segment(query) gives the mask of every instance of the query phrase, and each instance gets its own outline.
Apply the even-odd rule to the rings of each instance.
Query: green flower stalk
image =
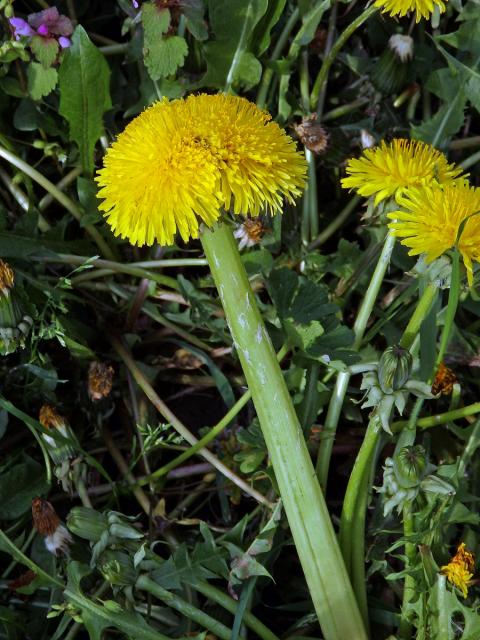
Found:
[[[305,183],[306,165],[304,157],[296,151],[295,144],[267,114],[242,98],[222,95],[210,96],[200,95],[170,102],[164,100],[151,107],[132,122],[108,152],[98,180],[101,187],[99,194],[105,201],[101,206],[116,233],[136,244],[172,243],[177,229],[185,240],[200,236],[260,422],[300,560],[325,640],[365,640],[366,634],[328,512],[296,414],[274,350],[260,314],[229,224],[224,221],[224,210],[234,214],[257,216],[260,211],[281,212],[283,199],[291,201],[300,194]]]

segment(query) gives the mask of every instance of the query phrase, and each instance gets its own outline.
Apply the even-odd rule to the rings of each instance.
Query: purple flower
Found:
[[[139,7],[139,4],[137,0],[132,0],[133,7],[136,9],[140,8]]]
[[[69,48],[71,45],[71,41],[68,37],[62,36],[61,35],[58,39],[58,42],[61,48],[64,49]]]
[[[36,34],[29,24],[24,20],[20,18],[13,17],[9,19],[10,24],[14,30],[14,35],[16,40],[19,40],[21,36],[25,36],[30,37]]]
[[[39,35],[48,35],[52,34],[60,36],[70,36],[73,32],[73,26],[68,16],[60,15],[56,7],[51,7],[40,12],[35,13],[28,15],[28,24],[36,30]],[[47,34],[42,33],[41,30],[47,28]]]
[[[38,27],[37,32],[37,34],[42,36],[45,37],[49,36],[49,30],[47,25],[46,24],[42,24]]]

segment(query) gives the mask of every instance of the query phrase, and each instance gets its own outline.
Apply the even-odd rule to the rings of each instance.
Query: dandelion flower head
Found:
[[[356,189],[360,195],[366,197],[375,196],[375,205],[379,204],[384,199],[395,196],[407,188],[426,185],[436,182],[443,184],[452,181],[461,174],[461,169],[449,163],[443,154],[429,145],[419,141],[398,138],[388,144],[382,141],[380,145],[370,149],[365,149],[361,157],[350,159],[346,167],[347,177],[342,179],[342,187]]]
[[[403,239],[402,244],[410,248],[409,255],[425,254],[427,261],[431,262],[450,249],[457,245],[465,265],[469,284],[473,284],[473,262],[480,262],[480,188],[471,187],[466,180],[458,180],[452,183],[444,185],[432,185],[421,188],[414,187],[397,197],[397,202],[403,209],[387,214],[393,220],[389,225],[392,234]],[[457,244],[457,239],[463,222],[464,226]]]
[[[129,124],[106,153],[104,164],[96,179],[100,188],[98,197],[104,199],[100,207],[115,234],[139,246],[157,241],[162,245],[173,244],[177,229],[184,241],[198,236],[199,220],[211,226],[219,217],[222,209],[231,210],[236,214],[257,216],[264,208],[271,213],[281,212],[283,197],[291,202],[300,194],[305,183],[306,163],[303,155],[297,152],[295,143],[267,114],[245,99],[229,95],[210,95],[202,94],[172,101],[164,99],[151,106]]]
[[[468,587],[470,584],[473,577],[475,562],[473,554],[467,550],[466,551],[465,543],[461,543],[459,546],[455,555],[447,565],[441,567],[441,572],[445,575],[449,581],[461,591],[464,597],[467,597],[468,593]]]
[[[388,13],[392,17],[396,16],[401,17],[405,16],[408,12],[415,12],[415,18],[417,23],[423,18],[428,19],[437,6],[440,12],[445,12],[445,2],[448,0],[375,0],[374,6],[379,7],[383,13]]]

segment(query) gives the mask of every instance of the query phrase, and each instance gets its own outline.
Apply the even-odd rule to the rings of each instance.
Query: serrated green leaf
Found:
[[[144,29],[144,47],[143,52],[145,65],[151,78],[155,81],[173,74],[183,65],[185,58],[188,53],[188,47],[184,38],[179,36],[169,36],[165,35],[169,27],[171,17],[168,9],[158,9],[154,4],[143,4],[142,15],[142,22]]]
[[[464,111],[466,104],[466,96],[464,91],[458,91],[454,99],[450,102],[442,106],[432,118],[419,125],[411,127],[411,137],[425,142],[435,147],[440,148],[446,144],[449,138],[456,134],[463,124],[464,120]]]
[[[44,38],[39,36],[35,36],[31,39],[30,46],[35,56],[44,68],[49,68],[55,61],[57,57],[59,49],[59,46],[56,40],[52,38]]]
[[[29,93],[33,100],[38,100],[47,95],[56,87],[58,76],[56,69],[50,67],[47,69],[40,63],[33,62],[29,64],[27,71],[28,89]]]
[[[111,101],[109,87],[110,71],[107,62],[101,53],[90,40],[86,32],[81,26],[77,26],[72,38],[72,45],[65,55],[59,70],[60,100],[60,114],[68,121],[70,129],[70,138],[78,145],[82,166],[86,172],[93,173],[94,167],[94,148],[97,141],[103,133],[103,116],[106,110],[111,107]]]

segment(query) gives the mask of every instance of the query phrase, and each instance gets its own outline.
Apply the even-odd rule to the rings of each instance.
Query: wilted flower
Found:
[[[441,186],[433,184],[421,187],[413,186],[397,197],[397,202],[403,209],[387,214],[393,220],[389,225],[392,234],[403,239],[401,243],[410,248],[409,255],[425,254],[426,262],[432,262],[450,249],[457,246],[467,270],[468,284],[473,285],[473,262],[480,262],[480,189],[470,186],[466,180],[458,180],[452,183]]]
[[[234,232],[234,236],[239,240],[239,251],[246,247],[249,248],[258,244],[259,244],[266,230],[259,219],[251,219],[247,218],[243,223],[239,224]]]
[[[389,144],[382,141],[380,145],[371,149],[366,149],[359,159],[354,158],[349,160],[346,171],[348,176],[341,181],[343,187],[356,189],[360,195],[366,197],[375,196],[375,205],[379,204],[384,199],[402,194],[407,188],[420,187],[434,183],[450,183],[462,173],[461,169],[453,164],[449,164],[445,156],[428,144],[418,141],[403,139],[395,139]]]
[[[414,41],[412,37],[408,35],[395,34],[391,36],[388,43],[390,48],[398,57],[400,61],[404,63],[412,59],[413,55],[414,47]]]
[[[100,188],[97,196],[105,201],[99,206],[115,234],[139,246],[156,242],[166,245],[173,243],[177,229],[184,241],[198,237],[200,220],[210,227],[219,219],[222,209],[238,214],[258,216],[264,208],[273,213],[282,211],[283,197],[290,201],[300,194],[305,182],[306,162],[302,154],[297,152],[294,141],[264,112],[244,98],[224,94],[210,95],[202,94],[171,101],[164,99],[152,105],[130,123],[106,153],[103,169],[99,171],[96,179]]]
[[[294,125],[295,132],[302,143],[306,148],[315,153],[318,154],[325,152],[328,146],[329,136],[327,132],[317,120],[317,113],[303,118],[301,123]]]
[[[433,395],[443,394],[444,395],[450,395],[453,390],[453,385],[458,382],[457,378],[453,370],[449,368],[442,362],[441,362],[435,375],[431,390]]]
[[[62,436],[69,439],[71,443],[58,442],[54,437],[42,433],[42,437],[47,445],[50,456],[55,464],[60,464],[66,460],[76,455],[76,449],[74,445],[76,438],[71,428],[65,418],[59,414],[55,408],[48,404],[44,404],[41,408],[39,414],[39,421],[46,430],[55,430]]]
[[[30,331],[33,322],[30,316],[23,314],[22,304],[19,301],[14,288],[15,281],[14,272],[10,266],[4,261],[0,259],[0,355],[6,355],[12,353],[19,347],[24,348],[26,338]]]
[[[474,556],[471,552],[467,551],[465,543],[461,543],[458,547],[455,555],[448,564],[441,567],[441,572],[447,577],[448,581],[459,589],[465,598],[468,596],[468,587],[471,583],[474,574],[475,560]]]
[[[429,18],[436,7],[441,12],[445,11],[445,1],[439,0],[375,0],[374,6],[379,7],[383,13],[389,13],[390,16],[397,16],[402,17],[411,12],[415,12],[415,16],[416,22],[419,22],[421,18]]]
[[[70,534],[62,524],[51,503],[39,497],[33,499],[32,504],[32,513],[34,526],[40,534],[45,537],[45,545],[48,551],[57,556],[59,552],[68,556],[69,546],[73,541]]]
[[[88,391],[91,401],[98,401],[109,395],[112,389],[114,369],[111,366],[101,362],[94,361],[90,363],[88,375]]]
[[[22,36],[31,38],[35,36],[50,40],[56,40],[61,48],[68,48],[71,44],[69,36],[73,33],[73,26],[70,19],[66,16],[59,14],[57,7],[51,7],[39,12],[30,14],[25,22],[22,18],[12,17],[9,21],[14,30],[14,35],[17,40]]]

